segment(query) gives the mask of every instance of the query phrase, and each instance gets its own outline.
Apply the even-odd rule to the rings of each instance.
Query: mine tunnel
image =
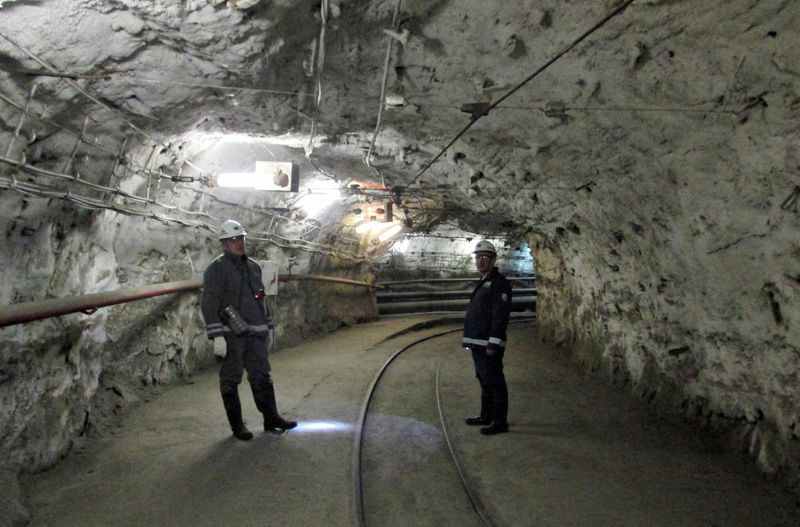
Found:
[[[641,526],[670,525],[797,526],[800,483],[800,25],[800,2],[775,0],[574,0],[185,0],[0,0],[0,219],[4,236],[0,258],[0,525],[410,525]],[[232,429],[219,366],[229,338],[208,338],[233,326],[203,313],[207,271],[237,237],[220,234],[231,219],[245,231],[243,265],[264,279],[256,299],[269,309],[258,354],[271,364],[271,378],[246,374],[237,388],[242,420],[252,437]],[[472,306],[487,281],[474,251],[487,241],[509,286],[507,339],[488,335],[486,349],[503,340],[508,425],[486,436],[464,421],[480,407],[483,386],[474,349],[464,350]],[[268,388],[286,421],[262,418]]]

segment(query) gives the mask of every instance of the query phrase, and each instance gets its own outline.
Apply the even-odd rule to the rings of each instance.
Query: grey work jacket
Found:
[[[260,265],[245,256],[239,257],[226,252],[211,262],[204,274],[202,304],[201,303],[202,314],[207,327],[207,334],[209,339],[233,333],[227,325],[223,324],[219,314],[220,310],[228,305],[233,306],[248,324],[250,334],[266,334],[272,330],[273,324],[262,294],[262,300],[255,299],[256,292],[264,290]]]

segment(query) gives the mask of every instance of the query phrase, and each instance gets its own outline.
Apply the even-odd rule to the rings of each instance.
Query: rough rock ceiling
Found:
[[[664,178],[680,178],[686,165],[711,167],[738,155],[731,140],[745,131],[752,116],[774,133],[793,125],[786,118],[800,106],[797,88],[797,2],[787,1],[521,1],[517,2],[400,0],[242,1],[197,0],[188,2],[64,0],[37,2],[4,2],[0,22],[0,53],[3,131],[13,132],[20,114],[9,103],[23,107],[33,85],[38,86],[30,109],[77,132],[88,115],[87,135],[99,137],[111,152],[96,157],[108,165],[126,136],[145,145],[151,139],[169,146],[173,162],[163,170],[176,172],[198,156],[185,134],[198,131],[296,137],[315,166],[343,182],[372,180],[400,193],[408,206],[421,202],[476,229],[551,230],[579,212],[593,190],[627,188],[632,202],[660,193]],[[24,148],[28,161],[62,160],[75,145],[51,125]],[[480,112],[557,57],[555,61],[477,121],[430,168],[423,169]],[[381,94],[402,102],[399,107],[381,109]],[[424,227],[436,222],[437,214],[427,214]],[[559,56],[588,31],[586,39]],[[617,11],[602,27],[591,29]],[[296,160],[305,152],[295,147]]]

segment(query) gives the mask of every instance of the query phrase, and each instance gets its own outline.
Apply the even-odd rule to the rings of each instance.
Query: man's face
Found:
[[[475,262],[477,270],[483,275],[487,274],[494,266],[496,259],[496,255],[491,253],[482,251],[475,254]]]
[[[237,236],[223,240],[223,244],[226,251],[236,256],[243,256],[245,253],[245,237],[240,235],[241,236]]]

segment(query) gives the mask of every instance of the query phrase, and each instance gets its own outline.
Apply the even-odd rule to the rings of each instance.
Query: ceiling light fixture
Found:
[[[385,97],[385,108],[388,109],[399,110],[403,108],[408,104],[406,99],[402,95],[394,94],[387,94]]]
[[[314,217],[316,216],[335,202],[340,199],[341,195],[339,186],[335,181],[329,180],[322,180],[313,183],[314,187],[310,187],[306,189],[307,194],[303,195],[297,200],[296,205],[303,209],[308,217]]]
[[[394,223],[389,229],[384,231],[383,233],[379,235],[379,241],[383,242],[392,238],[401,232],[403,227],[400,223]]]
[[[383,242],[399,234],[403,229],[403,224],[397,221],[385,222],[369,221],[358,225],[355,229],[356,233],[361,234],[367,234],[371,236],[378,236],[378,241]]]
[[[290,192],[297,192],[299,188],[299,168],[292,162],[274,162],[256,161],[254,172],[238,172],[222,173],[217,176],[217,182],[219,186],[224,187],[254,188],[256,190],[264,190]]]
[[[378,225],[380,225],[380,222],[373,221],[369,221],[358,225],[355,229],[356,233],[360,234],[364,234],[370,231]]]

